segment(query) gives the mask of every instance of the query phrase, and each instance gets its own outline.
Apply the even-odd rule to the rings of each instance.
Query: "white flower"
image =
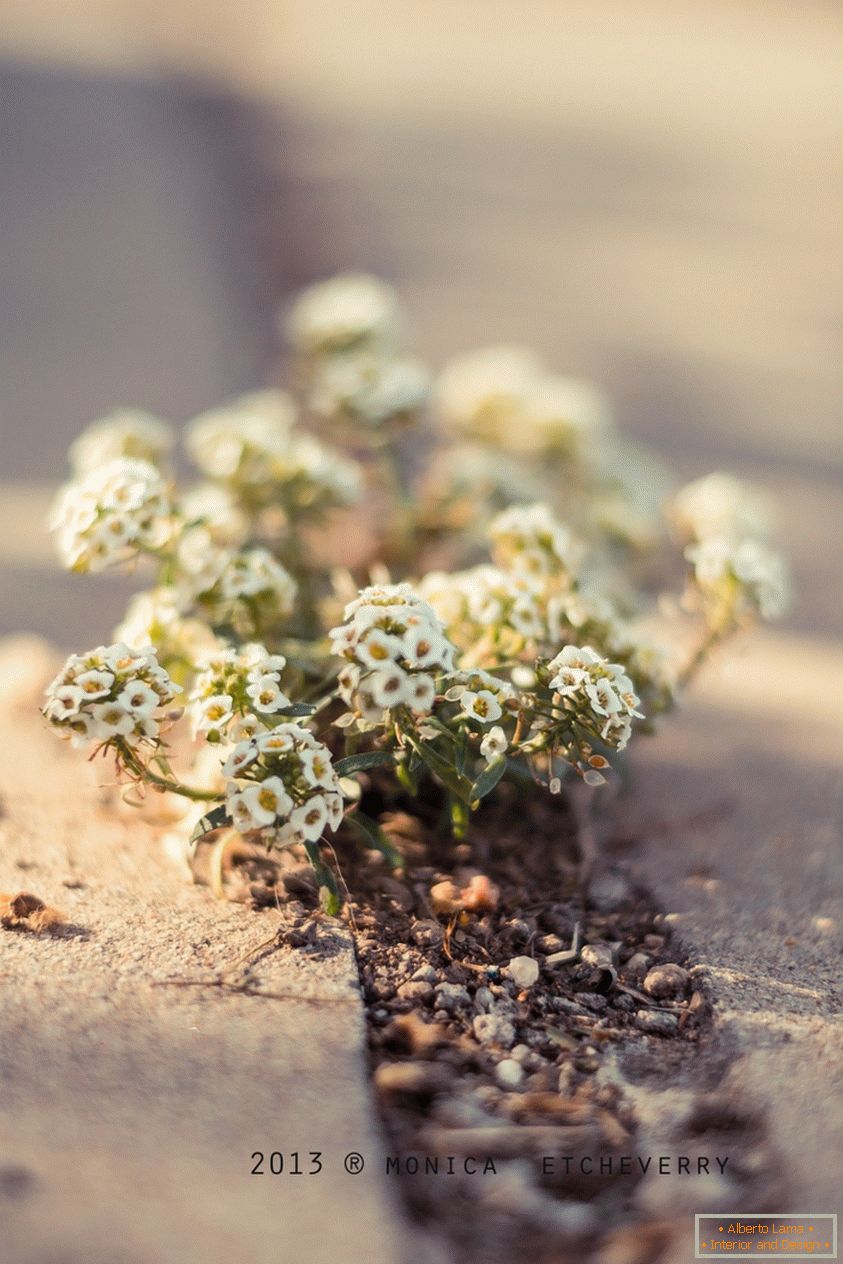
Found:
[[[467,690],[463,693],[460,700],[462,712],[468,717],[478,720],[482,723],[491,723],[499,719],[503,713],[502,709],[493,693],[488,690],[482,689],[478,692]]]
[[[400,705],[408,700],[406,688],[407,675],[399,666],[392,664],[387,667],[378,669],[366,678],[363,688],[370,694],[377,706],[386,709]]]
[[[262,675],[255,681],[247,686],[246,691],[248,695],[253,701],[257,710],[269,713],[277,711],[289,705],[289,700],[279,687],[276,673]]]
[[[108,695],[114,682],[114,674],[109,671],[98,669],[92,669],[75,676],[75,684],[90,701],[102,698]]]
[[[403,654],[404,647],[402,639],[373,627],[366,633],[365,638],[358,638],[356,649],[356,654],[361,665],[378,668],[387,663],[396,662]]]
[[[301,751],[301,760],[303,775],[310,785],[331,788],[335,783],[336,779],[330,759],[325,750],[315,749]]]
[[[426,674],[418,673],[407,677],[405,684],[405,695],[407,703],[411,710],[418,714],[427,714],[432,710],[435,699],[435,687],[433,678]]]
[[[259,547],[240,552],[226,551],[220,554],[215,564],[213,577],[205,575],[197,586],[196,599],[207,612],[209,619],[216,624],[231,623],[245,635],[253,635],[262,628],[270,628],[286,618],[293,610],[298,586],[291,575],[266,548]]]
[[[508,741],[504,729],[496,724],[485,734],[480,744],[480,753],[488,763],[492,763],[508,750]]]
[[[293,808],[293,801],[287,792],[280,777],[272,776],[264,780],[248,787],[242,791],[242,799],[248,808],[252,818],[258,826],[266,826],[274,824],[276,818],[288,815]]]
[[[215,694],[203,700],[196,721],[195,728],[199,732],[223,729],[233,717],[233,701],[230,696],[222,694]]]
[[[56,689],[47,706],[45,712],[49,718],[60,721],[68,719],[78,714],[86,698],[85,692],[76,685],[64,685]]]
[[[237,715],[230,722],[226,736],[232,743],[238,743],[250,740],[267,729],[267,725],[258,717],[254,715]]]
[[[127,736],[134,730],[136,719],[121,702],[114,700],[94,704],[89,711],[94,722],[96,735],[102,740],[107,740],[112,737]]]
[[[580,564],[583,549],[566,526],[558,521],[546,505],[538,503],[527,506],[512,506],[495,517],[489,527],[493,558],[498,565],[529,576],[559,575],[562,571],[575,576]]]
[[[141,680],[128,685],[118,696],[117,702],[121,704],[130,712],[136,716],[151,716],[159,704],[159,698],[157,693]]]
[[[622,703],[609,679],[599,679],[594,682],[590,682],[585,685],[585,692],[591,701],[593,710],[599,715],[608,716],[620,713],[623,709]]]
[[[306,355],[330,353],[363,343],[376,344],[390,344],[395,341],[400,323],[400,314],[397,294],[392,287],[375,277],[360,273],[348,273],[315,284],[304,290],[294,302],[283,322],[284,330],[294,349]]]
[[[549,687],[554,691],[554,704],[563,703],[558,723],[567,729],[572,711],[580,723],[618,750],[624,749],[630,738],[633,718],[643,718],[632,682],[619,664],[609,662],[589,646],[567,645],[547,666]]]
[[[69,452],[72,467],[76,475],[83,475],[94,469],[120,458],[131,458],[158,465],[168,457],[174,442],[172,427],[152,414],[139,409],[118,409],[88,426],[71,445]]]
[[[308,841],[317,841],[321,836],[328,822],[327,805],[323,796],[314,796],[303,805],[293,810],[290,815],[290,825]]]
[[[266,724],[254,712],[272,714],[289,705],[289,699],[280,687],[280,677],[287,661],[282,655],[270,655],[262,645],[252,642],[237,650],[229,647],[198,660],[196,678],[187,703],[197,731],[225,731],[228,738],[235,741],[250,737],[266,729]]]
[[[234,791],[226,797],[226,808],[236,829],[242,833],[247,833],[257,828],[259,824],[254,818],[244,792]]]
[[[235,748],[222,765],[222,773],[227,778],[236,778],[240,772],[258,759],[259,752],[257,745],[254,741],[248,739],[239,742]]]
[[[278,728],[259,735],[255,743],[259,753],[266,754],[286,752],[295,749],[295,741],[289,725]]]
[[[588,674],[593,666],[600,664],[604,661],[598,653],[590,646],[579,647],[574,645],[566,645],[548,665],[548,671],[557,672],[563,669],[571,669]],[[556,679],[551,679],[550,683],[552,687],[556,687]]]

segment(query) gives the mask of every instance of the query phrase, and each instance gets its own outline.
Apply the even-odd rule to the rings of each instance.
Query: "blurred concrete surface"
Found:
[[[475,0],[394,6],[375,0],[349,6],[247,0],[243,6],[41,1],[31,6],[0,5],[0,48],[19,63],[4,74],[5,273],[0,362],[7,477],[49,481],[59,476],[65,444],[82,423],[116,401],[146,404],[176,418],[265,376],[271,359],[271,309],[284,290],[340,267],[362,266],[386,273],[402,287],[420,349],[438,363],[455,350],[501,339],[531,342],[560,370],[591,376],[608,387],[625,430],[655,445],[687,476],[724,465],[763,480],[777,495],[803,598],[791,626],[840,630],[835,550],[843,444],[839,339],[843,269],[837,236],[841,207],[839,67],[843,21],[836,5],[715,2],[696,16],[671,3]],[[4,627],[44,626],[43,576],[31,556],[17,561]]]

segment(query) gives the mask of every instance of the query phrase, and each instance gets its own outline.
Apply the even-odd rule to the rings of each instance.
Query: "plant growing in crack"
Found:
[[[331,832],[346,830],[400,864],[395,848],[364,810],[366,785],[376,782],[382,804],[436,793],[456,840],[467,836],[473,811],[507,778],[523,796],[601,785],[620,768],[631,738],[651,730],[717,645],[757,618],[775,618],[787,604],[787,574],[770,543],[766,509],[759,494],[725,473],[711,475],[675,492],[659,460],[618,435],[603,397],[586,383],[554,375],[529,351],[504,346],[456,358],[435,378],[401,346],[402,317],[394,289],[373,277],[351,275],[313,286],[294,302],[283,321],[292,354],[291,389],[256,391],[192,421],[184,444],[202,479],[181,489],[172,475],[172,428],[145,413],[124,410],[91,425],[71,446],[72,477],[57,497],[51,520],[62,562],[77,573],[128,566],[148,583],[132,600],[111,645],[70,657],[48,691],[44,714],[59,733],[114,759],[118,775],[140,795],[145,788],[205,804],[192,838],[214,834],[225,847],[235,834],[271,848],[302,847],[314,868],[328,910],[340,901],[328,856]]]

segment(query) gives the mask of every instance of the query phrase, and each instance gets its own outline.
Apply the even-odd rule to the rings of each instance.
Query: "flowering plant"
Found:
[[[70,657],[48,690],[44,715],[60,734],[113,756],[121,778],[205,804],[194,837],[226,827],[272,847],[301,845],[317,870],[329,908],[338,902],[323,850],[328,832],[350,828],[394,858],[388,841],[364,811],[366,787],[376,782],[381,798],[436,793],[457,838],[466,835],[472,811],[507,777],[526,795],[576,779],[591,787],[604,783],[636,733],[649,731],[718,642],[757,617],[774,618],[786,605],[787,572],[770,545],[766,508],[760,495],[727,474],[710,475],[676,492],[658,460],[620,438],[604,398],[588,384],[553,374],[528,350],[506,346],[454,358],[436,378],[402,346],[403,320],[395,291],[374,277],[350,275],[312,286],[284,314],[293,387],[251,393],[190,422],[184,445],[202,478],[190,487],[177,488],[170,462],[175,439],[170,426],[143,412],[124,410],[93,424],[71,446],[72,479],[57,496],[51,520],[62,562],[79,573],[129,565],[148,585],[132,599],[112,645]],[[657,622],[670,650],[652,637]]]

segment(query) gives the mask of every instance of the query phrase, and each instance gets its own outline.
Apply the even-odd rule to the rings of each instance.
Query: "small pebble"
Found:
[[[559,935],[553,934],[547,934],[539,938],[536,942],[536,946],[542,953],[549,954],[564,950],[566,946],[565,942]]]
[[[515,1027],[506,1018],[494,1013],[477,1015],[473,1022],[473,1031],[476,1038],[483,1044],[498,1044],[509,1049],[515,1041]]]
[[[411,980],[400,985],[397,990],[397,996],[403,999],[424,1000],[433,995],[433,986],[428,980]]]
[[[439,1008],[449,1012],[471,1004],[471,997],[466,988],[459,984],[441,983],[435,988],[436,1003]]]
[[[636,1015],[636,1024],[639,1029],[648,1033],[666,1036],[671,1036],[675,1034],[678,1028],[678,1019],[676,1015],[648,1010],[639,1010]]]
[[[537,982],[539,975],[539,966],[537,961],[533,958],[525,956],[518,956],[511,959],[507,968],[509,976],[519,988],[530,988]]]
[[[432,919],[420,919],[413,925],[411,933],[415,942],[421,946],[434,946],[442,942],[444,935],[443,927]]]
[[[496,1078],[501,1087],[508,1089],[517,1089],[521,1084],[524,1078],[524,1068],[513,1058],[507,1058],[498,1063],[495,1069]]]
[[[551,1002],[552,1008],[558,1012],[573,1015],[582,1015],[586,1012],[583,1006],[565,997],[552,997]]]
[[[610,945],[602,943],[584,945],[580,955],[582,962],[595,967],[613,967],[615,963],[616,953]]]
[[[651,958],[647,955],[640,952],[635,952],[626,962],[624,968],[627,973],[638,976],[643,976],[650,966]]]
[[[488,987],[482,986],[475,991],[474,1004],[476,1009],[481,1012],[487,1011],[495,1004],[495,996]]]
[[[677,965],[670,963],[666,963],[655,967],[648,972],[643,983],[643,990],[649,995],[659,999],[671,998],[683,995],[687,989],[689,981],[689,976],[687,971]]]
[[[425,964],[415,971],[411,977],[411,982],[427,982],[435,985],[438,978],[437,973],[432,966]]]
[[[595,993],[582,992],[578,994],[578,999],[582,1005],[593,1012],[600,1012],[604,1010],[608,1007],[608,1002],[605,996]]]
[[[461,892],[453,881],[448,880],[435,884],[430,891],[430,899],[432,907],[437,914],[449,915],[462,909],[463,905]]]

